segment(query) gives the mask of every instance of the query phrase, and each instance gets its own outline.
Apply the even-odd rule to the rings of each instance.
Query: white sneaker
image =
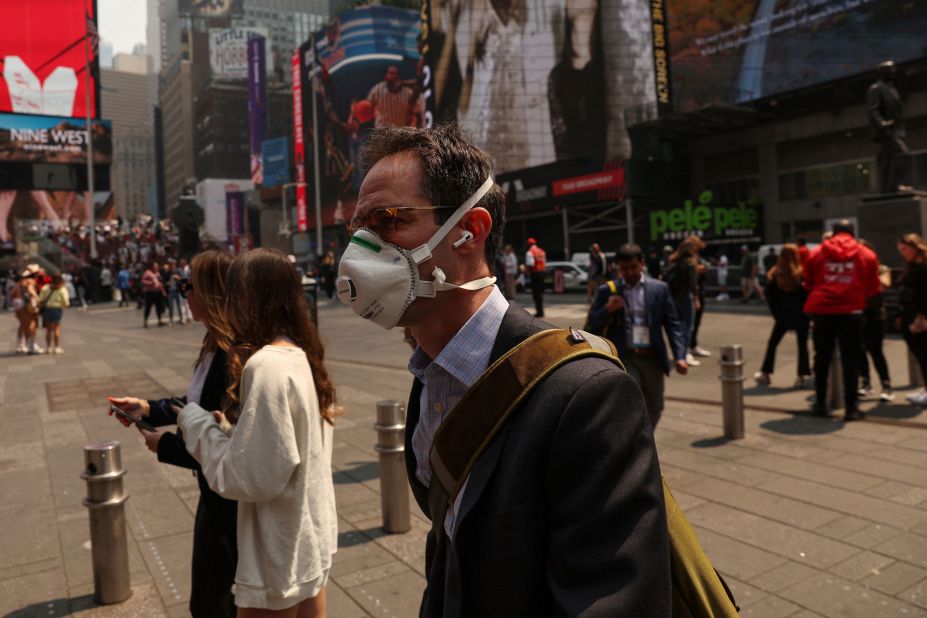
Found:
[[[766,386],[770,385],[771,381],[770,374],[760,371],[759,371],[754,374],[754,378],[758,384]]]
[[[54,354],[61,355],[59,354],[63,354],[63,348],[60,347],[60,346],[54,348]]]
[[[725,301],[730,299],[728,298],[730,298],[728,294],[720,293],[716,298],[717,301]]]
[[[36,344],[34,344],[29,350],[30,355],[31,354],[42,354],[44,351],[41,347]]]
[[[697,357],[710,357],[712,353],[698,346],[697,346],[692,349],[692,354]]]
[[[879,397],[881,401],[886,402],[890,402],[894,401],[895,396],[891,389],[892,388],[883,388],[883,389]]]
[[[686,355],[686,362],[688,366],[693,367],[697,367],[701,365],[701,362],[695,359],[695,357],[690,353]]]
[[[910,402],[914,403],[920,398],[927,395],[927,390],[922,389],[919,391],[914,392],[906,395],[905,398]]]
[[[912,404],[920,406],[927,406],[927,392],[922,392],[910,397],[910,394],[907,398]]]

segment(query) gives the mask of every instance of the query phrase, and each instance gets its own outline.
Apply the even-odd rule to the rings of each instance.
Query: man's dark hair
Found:
[[[494,168],[491,156],[473,145],[471,137],[454,122],[427,129],[391,126],[375,129],[369,137],[363,152],[364,169],[369,170],[383,158],[405,151],[412,151],[419,155],[422,164],[424,180],[421,194],[437,206],[459,206],[481,187]],[[485,246],[485,258],[490,270],[494,270],[494,257],[501,242],[505,223],[505,192],[495,183],[490,191],[475,205],[486,209],[492,217],[492,227]],[[452,209],[434,210],[437,223],[442,224],[454,213]]]
[[[842,219],[835,222],[832,227],[833,234],[846,233],[850,234],[851,236],[855,234],[855,230],[853,224],[847,219]]]
[[[796,241],[797,245],[801,247],[802,247],[806,245],[806,239],[802,237],[798,237]]]
[[[643,261],[643,253],[641,248],[639,245],[632,243],[627,243],[620,246],[616,254],[617,261],[622,262],[627,262],[635,259]]]

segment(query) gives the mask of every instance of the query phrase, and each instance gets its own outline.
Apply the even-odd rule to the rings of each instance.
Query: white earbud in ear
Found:
[[[465,231],[461,237],[451,245],[454,249],[458,248],[464,244],[472,240],[474,235],[469,231]]]

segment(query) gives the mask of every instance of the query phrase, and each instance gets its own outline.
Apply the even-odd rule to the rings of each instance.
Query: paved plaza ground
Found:
[[[717,350],[725,344],[743,344],[747,376],[758,370],[772,321],[760,304],[715,306],[705,315],[700,343],[715,353],[687,376],[669,379],[667,407],[656,433],[662,469],[710,557],[731,586],[745,616],[836,617],[927,616],[927,413],[903,402],[909,379],[906,353],[900,340],[885,342],[898,399],[893,405],[864,402],[869,418],[860,424],[815,418],[806,414],[811,390],[792,389],[797,355],[791,334],[780,346],[779,361],[770,388],[746,381],[746,439],[729,442],[722,437]],[[123,394],[154,398],[185,392],[203,330],[197,325],[142,329],[139,311],[107,306],[65,313],[63,356],[12,356],[14,318],[0,313],[0,332],[7,333],[7,343],[0,345],[0,513],[6,524],[0,538],[0,616],[187,616],[193,519],[199,489],[189,471],[158,464],[134,430],[127,430],[106,415],[103,396]],[[384,399],[406,400],[410,379],[405,367],[409,352],[399,331],[386,332],[325,300],[320,305],[320,329],[327,348],[327,361],[347,413],[336,423],[334,461],[340,527],[339,546],[328,589],[331,617],[415,617],[423,585],[425,519],[413,503],[412,532],[400,535],[383,534],[373,424],[375,403]],[[124,464],[133,598],[117,606],[95,607],[92,600],[93,581],[84,483],[80,478],[83,445],[108,438],[121,440]],[[586,310],[581,297],[551,299],[547,318],[555,324],[581,326]]]

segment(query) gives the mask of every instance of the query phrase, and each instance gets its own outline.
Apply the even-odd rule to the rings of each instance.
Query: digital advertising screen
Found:
[[[578,157],[596,163],[601,171],[604,163],[630,157],[630,143],[625,126],[625,114],[654,100],[654,83],[649,32],[649,2],[616,2],[612,0],[526,0],[516,3],[469,0],[422,0],[422,49],[426,60],[425,91],[430,122],[456,121],[473,135],[477,144],[496,158],[496,172],[508,172]]]
[[[224,17],[236,15],[240,15],[243,11],[243,4],[242,0],[178,0],[178,10],[180,14],[191,14],[204,17]]]
[[[30,162],[52,164],[77,164],[86,163],[87,151],[86,124],[79,119],[49,116],[0,113],[0,162]],[[111,164],[113,151],[111,122],[97,120],[92,122],[91,129],[93,140],[95,164]]]
[[[49,115],[68,117],[84,117],[86,113],[85,97],[87,54],[84,41],[88,30],[88,20],[96,20],[95,0],[0,0],[0,13],[3,19],[3,33],[0,37],[0,112]],[[93,68],[90,81],[90,104],[92,117],[97,117],[97,92]]]
[[[890,60],[901,63],[927,56],[927,1],[914,0],[658,0],[665,7],[672,107],[677,112],[691,111],[706,105],[743,103],[874,70],[881,61]],[[661,29],[662,14],[653,13],[654,28]]]
[[[298,90],[303,113],[294,113],[294,125],[301,123],[306,136],[305,144],[295,143],[296,166],[305,165],[303,170],[297,169],[297,178],[309,178],[308,195],[313,196],[312,180],[315,146],[318,145],[322,220],[323,226],[340,224],[352,215],[364,173],[360,156],[370,133],[378,126],[424,126],[424,96],[418,69],[419,11],[393,7],[372,6],[347,11],[332,19],[327,26],[315,34],[315,48],[309,42],[301,48],[302,68],[302,87]],[[312,75],[319,86],[316,100],[319,134],[315,144],[312,133]],[[315,225],[311,215],[305,222],[309,228]]]
[[[0,247],[9,248],[14,242],[18,222],[34,222],[38,224],[45,223],[55,228],[76,221],[86,222],[90,219],[86,203],[86,193],[69,191],[15,190],[0,190]],[[96,221],[105,221],[115,218],[115,204],[112,192],[95,192],[94,197],[94,216]]]

